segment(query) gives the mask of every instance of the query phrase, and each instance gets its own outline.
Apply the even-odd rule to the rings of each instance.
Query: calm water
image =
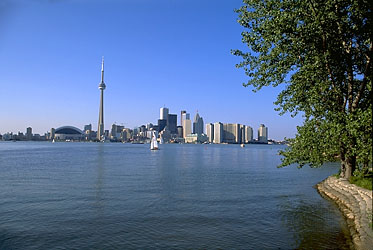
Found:
[[[152,248],[183,249],[337,249],[348,249],[347,227],[340,213],[334,204],[322,198],[312,186],[337,171],[338,166],[330,165],[319,169],[275,168],[279,161],[277,152],[283,146],[251,145],[241,149],[238,145],[163,145],[158,152],[151,152],[148,145],[82,143],[0,142],[0,249],[148,249]]]

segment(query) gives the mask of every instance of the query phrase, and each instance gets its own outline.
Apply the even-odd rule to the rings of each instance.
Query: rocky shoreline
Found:
[[[332,175],[320,183],[316,185],[316,187],[320,194],[329,198],[337,204],[346,218],[352,239],[355,249],[360,250],[368,250],[372,249],[373,243],[373,231],[370,225],[372,222],[372,191],[357,186],[348,182],[348,180],[341,178],[338,179]]]

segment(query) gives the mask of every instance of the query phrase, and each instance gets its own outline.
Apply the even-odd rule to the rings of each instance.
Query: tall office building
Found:
[[[183,114],[186,114],[186,111],[184,110],[182,110],[180,114],[180,126],[184,125],[183,124]]]
[[[50,138],[49,139],[53,140],[55,137],[55,128],[51,128],[50,133]]]
[[[258,130],[258,141],[260,142],[267,143],[268,141],[268,129],[264,124],[260,124],[260,126]]]
[[[246,126],[244,125],[240,125],[240,129],[241,137],[240,143],[245,144],[243,143],[247,143],[245,142],[246,134]]]
[[[253,131],[252,127],[249,126],[245,126],[245,143],[248,143],[253,141]]]
[[[177,115],[175,114],[168,114],[167,125],[169,130],[171,134],[177,134]]]
[[[177,129],[178,133],[177,133],[179,138],[183,138],[183,126],[177,126]]]
[[[121,137],[121,132],[123,131],[124,127],[125,126],[120,125],[112,124],[112,127],[110,133],[110,139],[115,140],[120,139]]]
[[[165,107],[161,108],[160,109],[160,120],[166,120],[168,119],[169,109]]]
[[[223,141],[223,124],[219,122],[215,122],[217,123],[214,123],[214,136],[213,143],[222,143]]]
[[[187,138],[185,137],[192,133],[192,128],[191,121],[190,119],[187,119],[183,120],[183,138]]]
[[[193,134],[203,134],[204,130],[204,123],[202,117],[199,116],[198,112],[197,112],[194,119],[193,126]]]
[[[181,116],[182,123],[181,126],[183,126],[184,119],[185,120],[190,120],[190,114],[185,112],[181,114],[182,118]]]
[[[208,138],[208,140],[211,144],[213,142],[214,138],[214,124],[210,123],[206,124],[206,134]]]
[[[99,115],[98,128],[97,135],[97,139],[100,140],[105,136],[104,123],[104,108],[103,104],[104,98],[104,91],[106,87],[106,86],[104,82],[104,58],[102,58],[102,64],[101,77],[101,81],[99,85],[100,93],[100,102]]]
[[[167,125],[167,119],[158,119],[158,126],[157,131],[159,132],[163,130]]]
[[[32,132],[32,128],[30,127],[29,126],[26,130],[26,139],[28,140],[32,140],[33,135]]]

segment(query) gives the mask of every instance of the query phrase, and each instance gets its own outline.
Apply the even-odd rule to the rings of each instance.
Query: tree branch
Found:
[[[365,71],[364,78],[361,85],[360,84],[360,88],[352,104],[352,111],[356,110],[357,107],[361,99],[361,97],[365,89],[368,79],[367,79],[370,74],[371,68],[371,55],[373,50],[372,41],[370,44],[370,48],[367,57],[367,62],[365,66]]]

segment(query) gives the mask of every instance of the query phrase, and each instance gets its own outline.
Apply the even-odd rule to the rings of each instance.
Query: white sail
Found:
[[[158,150],[158,145],[156,133],[154,130],[153,132],[150,148],[152,150]]]

